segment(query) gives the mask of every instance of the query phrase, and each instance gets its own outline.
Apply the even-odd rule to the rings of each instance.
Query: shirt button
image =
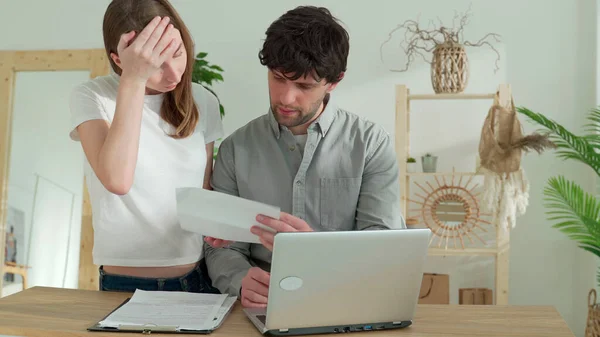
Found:
[[[296,183],[298,185],[302,185],[302,181],[301,180],[297,180]]]
[[[290,151],[294,151],[295,150],[295,146],[290,146],[289,149]]]

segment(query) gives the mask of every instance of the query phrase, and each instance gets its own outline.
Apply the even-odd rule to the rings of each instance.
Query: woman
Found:
[[[194,46],[188,30],[175,10],[167,0],[115,0],[110,3],[104,16],[103,33],[105,47],[113,72],[109,75],[95,78],[76,87],[71,98],[72,127],[71,138],[81,142],[86,158],[86,177],[93,213],[94,237],[93,262],[100,266],[100,290],[119,291],[151,290],[205,292],[217,292],[211,286],[202,259],[203,237],[181,230],[177,217],[175,192],[178,187],[199,187],[210,188],[209,181],[212,171],[213,142],[223,134],[217,98],[202,86],[191,81],[194,58]],[[219,240],[210,239],[212,245],[224,244]]]

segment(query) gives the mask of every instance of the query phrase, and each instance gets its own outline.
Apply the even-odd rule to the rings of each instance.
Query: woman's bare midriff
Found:
[[[129,276],[135,277],[156,278],[170,278],[183,276],[195,268],[196,262],[191,264],[165,267],[134,267],[112,266],[103,266],[104,273]]]

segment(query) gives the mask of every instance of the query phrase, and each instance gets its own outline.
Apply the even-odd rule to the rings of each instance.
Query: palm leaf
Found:
[[[585,135],[584,138],[592,145],[596,145],[600,143],[600,130],[598,134],[593,134]]]
[[[596,148],[599,148],[600,143],[590,142],[598,138],[587,136],[580,137],[572,133],[556,122],[540,114],[523,107],[516,108],[516,110],[538,124],[550,131],[549,137],[558,149],[557,153],[558,157],[564,160],[569,159],[578,161],[588,165],[600,176],[600,157],[596,151]],[[592,123],[591,125],[596,124],[596,127],[600,129],[600,124],[595,121],[600,120],[600,112],[593,110],[588,118]]]
[[[589,113],[587,117],[588,123],[584,125],[584,129],[587,134],[584,137],[589,144],[596,150],[600,150],[600,109],[592,109]]]
[[[563,176],[550,178],[547,186],[544,190],[546,204],[544,205],[551,210],[547,212],[550,221],[558,221],[553,226],[565,234],[571,239],[578,242],[580,248],[590,252],[600,258],[600,204],[594,196],[586,192],[578,185],[575,182],[566,180]]]
[[[545,200],[545,206],[548,210],[549,220],[554,222],[553,227],[558,229],[570,238],[578,243],[579,247],[595,255],[600,257],[600,202],[592,195],[587,193],[578,185],[571,181],[566,180],[562,175],[550,179],[547,186],[544,190]],[[597,153],[600,149],[600,109],[592,109],[587,116],[588,123],[584,125],[585,135],[577,136],[567,130],[562,126],[540,114],[525,108],[516,108],[519,112],[551,132],[549,136],[550,140],[556,145],[558,158],[571,159],[588,164],[600,177],[600,157]],[[600,267],[597,272],[597,281],[600,286]]]
[[[584,125],[585,129],[586,127],[586,132],[592,134],[596,134],[600,133],[600,109],[592,109],[589,113],[586,119],[590,122],[589,123]]]

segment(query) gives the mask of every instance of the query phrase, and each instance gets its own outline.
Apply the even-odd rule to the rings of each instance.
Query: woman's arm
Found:
[[[121,195],[126,194],[132,186],[137,159],[139,143],[139,139],[145,89],[145,84],[139,81],[131,81],[127,78],[121,78],[117,96],[116,110],[112,123],[109,128],[108,122],[103,120],[91,120],[83,123],[77,127],[84,152],[93,170],[106,189],[113,193]]]
[[[128,193],[133,183],[138,154],[140,130],[146,84],[148,78],[157,71],[167,59],[171,57],[177,46],[173,34],[173,26],[169,24],[169,18],[157,17],[146,26],[134,40],[136,32],[130,32],[122,35],[118,47],[118,56],[112,56],[122,70],[116,101],[116,108],[113,120],[110,125],[105,120],[91,120],[80,124],[77,128],[85,155],[96,175],[102,183],[110,192],[121,195]]]

